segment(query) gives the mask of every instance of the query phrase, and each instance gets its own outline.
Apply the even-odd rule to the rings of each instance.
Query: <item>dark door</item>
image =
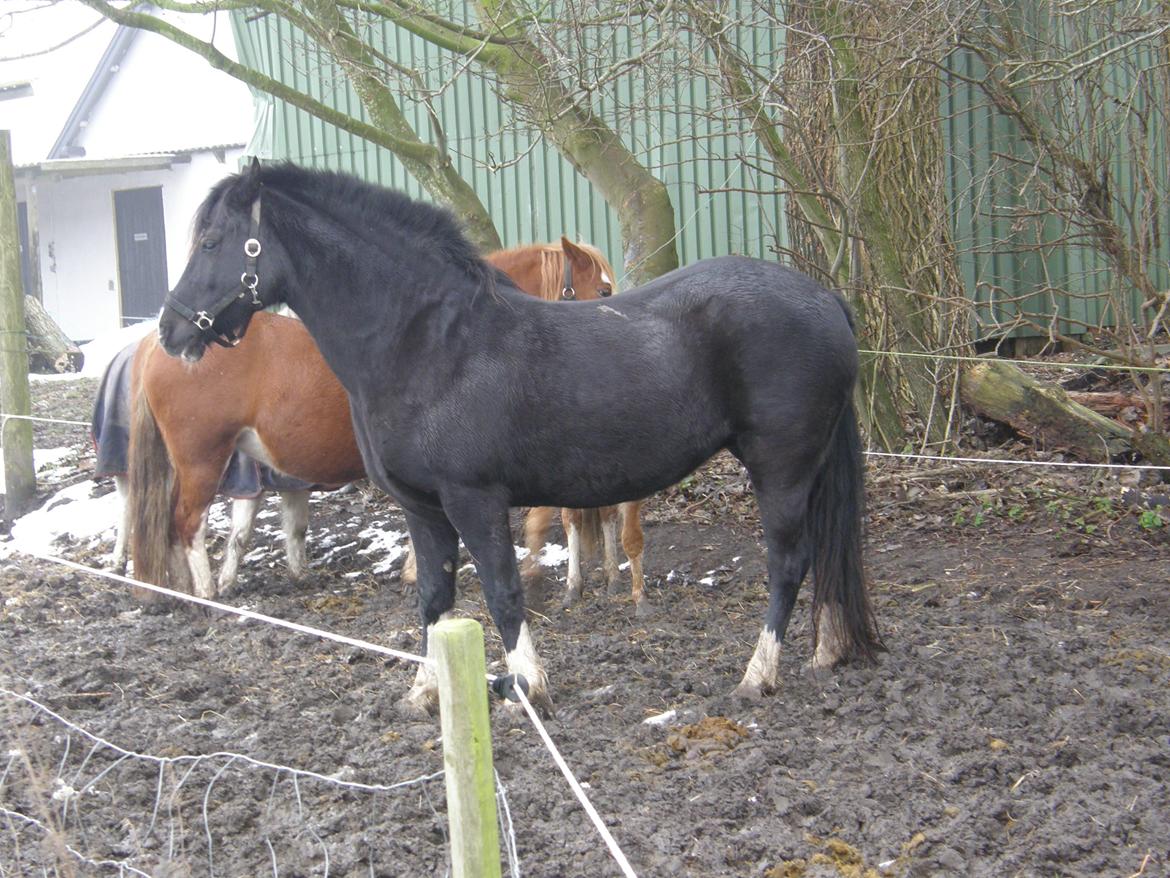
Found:
[[[115,192],[115,205],[122,325],[156,318],[169,288],[166,261],[166,249],[161,186]]]

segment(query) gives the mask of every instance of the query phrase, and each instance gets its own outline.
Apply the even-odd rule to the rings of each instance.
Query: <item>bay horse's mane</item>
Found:
[[[212,209],[225,198],[242,209],[249,207],[259,182],[259,192],[271,191],[308,206],[368,238],[381,238],[383,242],[397,241],[412,254],[412,259],[431,255],[435,264],[461,271],[479,287],[493,292],[498,282],[510,285],[504,276],[483,260],[478,250],[466,236],[457,218],[448,210],[410,197],[400,192],[365,182],[353,176],[326,170],[304,168],[289,162],[261,166],[255,174],[246,171],[223,179],[214,186],[196,213],[193,228],[193,243],[209,225]],[[284,224],[283,218],[266,215],[278,228]]]

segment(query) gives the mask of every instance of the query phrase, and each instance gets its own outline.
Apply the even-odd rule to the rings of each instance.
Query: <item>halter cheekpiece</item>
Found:
[[[245,266],[240,278],[240,287],[238,291],[233,291],[205,310],[195,311],[168,294],[164,304],[193,323],[200,331],[208,342],[214,342],[225,347],[235,347],[240,339],[213,329],[214,322],[223,311],[237,300],[246,298],[250,293],[252,308],[259,310],[265,307],[258,294],[259,277],[257,272],[258,258],[263,248],[258,238],[261,212],[261,200],[258,194],[251,207],[251,219],[250,236],[244,243]]]

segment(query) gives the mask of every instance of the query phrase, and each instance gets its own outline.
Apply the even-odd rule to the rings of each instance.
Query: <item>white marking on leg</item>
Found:
[[[429,713],[433,713],[438,707],[438,682],[437,673],[434,663],[433,635],[435,624],[427,625],[427,644],[426,658],[433,660],[426,663],[420,663],[417,668],[415,681],[405,697],[405,701],[415,709]],[[451,618],[454,613],[448,612],[441,615],[438,621]]]
[[[825,605],[820,608],[816,622],[817,626],[817,647],[812,662],[813,667],[817,669],[825,669],[833,667],[841,658],[843,654],[843,645],[840,639],[841,623],[839,606],[834,605]]]
[[[231,508],[232,514],[231,528],[227,541],[223,561],[218,578],[219,589],[224,592],[235,585],[241,560],[246,551],[252,535],[255,518],[259,508],[261,495],[256,498],[242,498],[233,500]]]
[[[775,690],[778,682],[781,651],[774,630],[765,626],[759,636],[754,654],[750,660],[739,688],[746,691],[761,692],[770,692]]]
[[[286,547],[286,554],[290,577],[295,580],[303,576],[307,567],[307,558],[305,540],[309,515],[309,492],[305,491],[281,492],[282,510],[282,523]]]
[[[567,528],[567,544],[568,558],[567,591],[569,598],[581,595],[583,588],[583,580],[581,570],[581,551],[579,531],[575,524],[569,524]]]
[[[535,649],[528,627],[527,622],[522,622],[515,648],[506,654],[506,665],[510,673],[521,675],[528,681],[530,701],[547,700],[548,680]]]
[[[207,599],[213,599],[218,595],[212,575],[209,559],[206,548],[206,517],[205,517],[187,550],[187,561],[191,573],[195,596]]]
[[[121,505],[121,521],[117,529],[115,544],[112,555],[112,560],[115,571],[124,574],[127,568],[128,552],[128,539],[131,529],[130,512],[128,504],[128,477],[124,475],[116,475],[114,479],[117,492]]]

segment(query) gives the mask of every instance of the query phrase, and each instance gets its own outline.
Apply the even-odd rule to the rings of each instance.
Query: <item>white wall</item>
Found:
[[[179,150],[247,141],[253,128],[254,108],[250,90],[243,83],[209,66],[206,60],[151,32],[137,34],[78,142],[90,159]],[[216,45],[231,57],[236,56],[227,12],[197,18],[190,16],[165,16],[202,39],[210,39],[214,32]]]
[[[47,174],[28,182],[35,185],[40,232],[40,257],[43,299],[47,311],[73,340],[88,340],[121,327],[121,313],[115,230],[114,191],[162,185],[169,285],[175,285],[187,261],[191,220],[212,184],[236,170],[242,149],[229,150],[222,164],[211,152],[195,153],[189,163],[177,163],[170,169],[75,177]]]

